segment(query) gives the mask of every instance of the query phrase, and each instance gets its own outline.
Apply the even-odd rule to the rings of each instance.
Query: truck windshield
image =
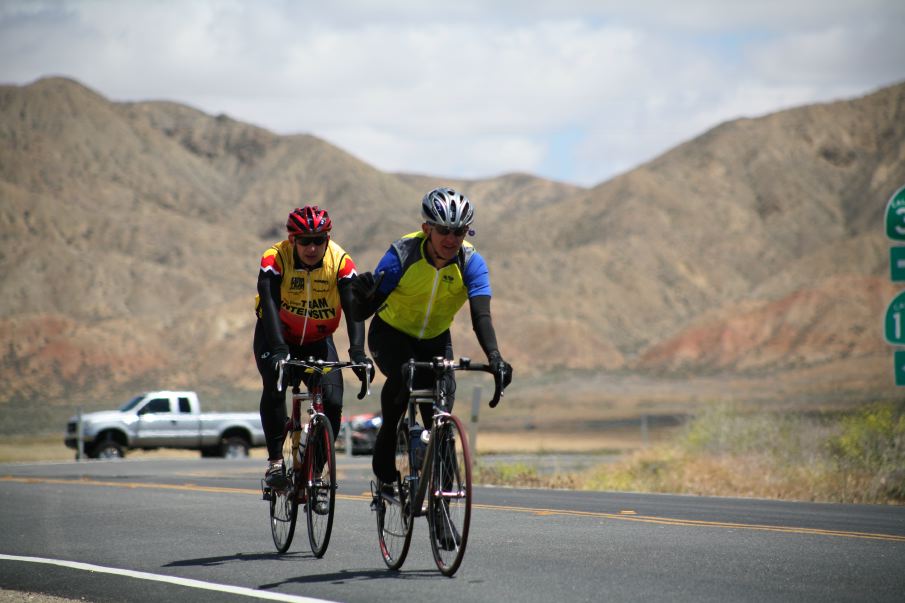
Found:
[[[136,406],[139,402],[145,398],[146,394],[142,393],[134,397],[118,409],[122,412],[125,412],[130,410]]]

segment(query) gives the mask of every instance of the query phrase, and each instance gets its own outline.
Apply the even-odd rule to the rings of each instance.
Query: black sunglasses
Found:
[[[327,235],[319,235],[321,236],[307,237],[301,237],[297,236],[293,238],[296,244],[300,244],[303,246],[315,245],[316,246],[322,245],[328,239]]]
[[[468,226],[464,226],[457,229],[451,229],[448,227],[440,225],[433,225],[433,229],[441,236],[446,236],[452,233],[457,237],[464,237],[468,232],[469,228]]]

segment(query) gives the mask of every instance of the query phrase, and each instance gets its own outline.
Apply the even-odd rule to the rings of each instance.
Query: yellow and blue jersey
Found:
[[[491,296],[489,271],[483,258],[470,243],[464,242],[455,261],[439,270],[428,261],[424,247],[426,236],[421,230],[395,241],[379,262],[375,272],[384,274],[378,289],[387,295],[387,299],[377,311],[377,315],[385,322],[403,333],[418,339],[431,339],[449,329],[456,314],[468,298],[480,295]]]

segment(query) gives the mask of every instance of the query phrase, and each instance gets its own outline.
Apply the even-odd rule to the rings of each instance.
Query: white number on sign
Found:
[[[895,212],[902,220],[905,224],[905,206],[901,206],[903,207],[898,207]],[[905,227],[897,225],[894,228],[897,233],[901,235],[905,235]]]

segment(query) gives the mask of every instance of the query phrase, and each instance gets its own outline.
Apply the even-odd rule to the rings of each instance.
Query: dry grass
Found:
[[[905,404],[877,404],[846,414],[805,415],[790,413],[745,413],[732,406],[715,406],[704,412],[672,438],[650,448],[636,450],[615,463],[605,464],[577,473],[541,475],[536,468],[521,464],[502,466],[477,465],[477,481],[488,483],[595,490],[609,490],[768,498],[789,500],[893,504],[905,504]]]
[[[639,429],[611,430],[596,432],[578,432],[566,433],[544,432],[535,430],[515,432],[478,432],[475,449],[478,454],[535,453],[600,453],[627,452],[641,449],[645,444]],[[650,431],[648,442],[665,442],[676,429],[659,429]]]

